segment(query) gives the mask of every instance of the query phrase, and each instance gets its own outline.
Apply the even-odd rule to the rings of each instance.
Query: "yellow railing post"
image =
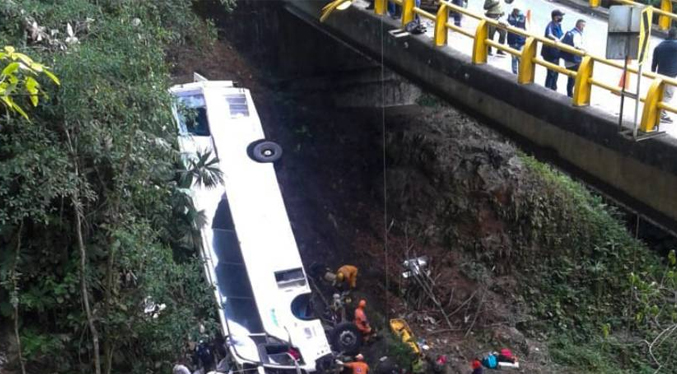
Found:
[[[487,46],[486,40],[488,36],[488,31],[489,23],[485,20],[481,20],[478,25],[475,33],[473,49],[472,60],[473,64],[486,64],[487,60]]]
[[[447,45],[447,37],[448,33],[446,25],[448,21],[449,12],[445,4],[441,4],[438,10],[436,18],[434,40],[435,38],[435,45],[439,47]]]
[[[595,8],[600,6],[601,0],[589,0],[589,3],[590,7]]]
[[[664,83],[661,78],[655,78],[647,92],[646,98],[644,105],[640,126],[641,130],[645,132],[652,131],[657,124],[659,123],[661,110],[658,105],[663,99]]]
[[[534,83],[535,73],[536,64],[534,63],[537,53],[537,43],[536,39],[532,36],[527,38],[522,50],[519,64],[518,79],[518,84],[529,84]]]
[[[374,9],[376,14],[381,15],[385,14],[385,11],[387,6],[388,0],[375,0],[374,5]]]
[[[668,16],[664,15],[660,15],[659,18],[658,24],[660,30],[666,30],[670,29],[672,20],[672,18]],[[664,12],[672,13],[672,0],[661,0],[661,10],[666,11]]]
[[[585,106],[590,105],[591,93],[592,86],[590,79],[592,78],[594,62],[590,56],[584,56],[578,70],[576,75],[573,96],[573,106]]]
[[[403,27],[414,20],[414,16],[415,16],[414,12],[415,0],[403,0],[402,13],[402,25]]]

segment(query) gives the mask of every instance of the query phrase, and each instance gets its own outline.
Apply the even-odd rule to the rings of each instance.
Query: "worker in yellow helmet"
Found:
[[[340,287],[338,286],[347,285],[350,290],[356,289],[358,270],[356,266],[350,265],[344,265],[337,270],[336,277],[335,286]]]

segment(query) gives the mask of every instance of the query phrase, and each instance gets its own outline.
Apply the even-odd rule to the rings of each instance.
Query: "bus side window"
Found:
[[[183,96],[179,98],[179,105],[178,112],[180,131],[182,135],[191,134],[197,136],[209,136],[210,134],[204,97],[202,94],[194,94],[192,95]]]

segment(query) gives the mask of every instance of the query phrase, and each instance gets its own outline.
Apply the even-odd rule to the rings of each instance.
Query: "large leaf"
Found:
[[[20,65],[20,63],[18,62],[13,62],[9,64],[3,69],[1,74],[5,76],[8,76],[13,74],[19,69]]]
[[[25,87],[28,92],[30,95],[30,100],[34,107],[38,105],[39,99],[38,97],[39,93],[39,84],[35,79],[31,77],[27,77],[25,83]]]
[[[44,69],[43,72],[46,75],[52,80],[55,84],[60,85],[60,81],[53,73],[46,69]]]

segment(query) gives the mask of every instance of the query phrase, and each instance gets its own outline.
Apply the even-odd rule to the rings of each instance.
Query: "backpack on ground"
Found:
[[[405,31],[415,35],[418,34],[422,34],[426,32],[427,31],[426,27],[422,25],[419,18],[417,18],[412,21],[406,24],[405,27]]]

